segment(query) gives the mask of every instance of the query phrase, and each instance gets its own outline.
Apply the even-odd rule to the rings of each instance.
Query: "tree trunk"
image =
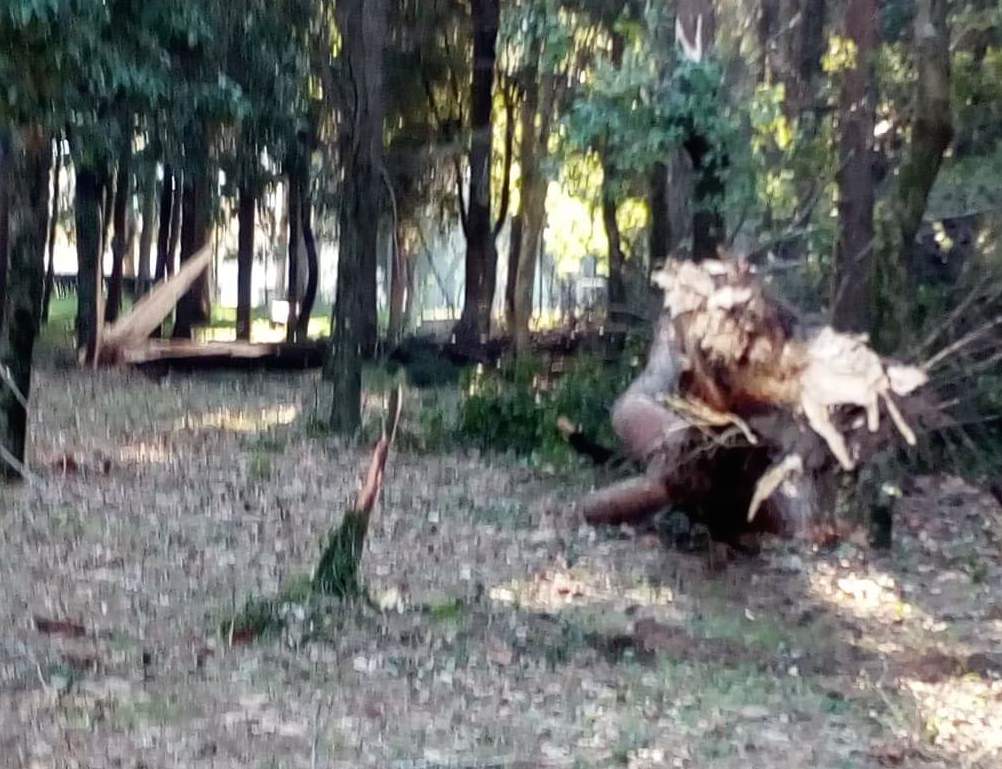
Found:
[[[286,331],[287,341],[291,343],[295,340],[298,323],[299,283],[299,259],[301,219],[301,205],[300,201],[301,181],[298,169],[298,158],[292,150],[287,161],[288,169],[287,177],[288,225],[288,273],[287,292],[288,310]]]
[[[808,107],[813,107],[818,98],[817,84],[822,71],[822,60],[827,43],[825,32],[826,8],[827,0],[801,0],[800,9],[799,39],[797,49],[797,74],[802,96],[798,104],[798,114]]]
[[[246,183],[240,187],[238,210],[239,229],[238,236],[238,293],[236,327],[236,339],[249,341],[251,337],[252,313],[252,280],[254,256],[255,222],[257,199],[255,187],[250,183]]]
[[[617,217],[617,208],[614,169],[606,152],[602,154],[603,175],[601,193],[602,217],[608,245],[608,286],[607,293],[610,315],[622,308],[626,302],[626,289],[624,271],[625,259],[622,249],[620,232]]]
[[[51,297],[53,292],[55,273],[54,262],[58,220],[60,215],[60,188],[62,164],[62,140],[58,135],[53,142],[55,167],[53,172],[52,205],[51,215],[49,221],[48,244],[48,264],[46,270],[42,304],[42,317],[39,326],[39,333],[44,324],[48,322],[50,314]]]
[[[695,179],[693,190],[692,252],[693,260],[716,259],[718,247],[725,235],[722,208],[725,189],[725,173],[728,163],[722,147],[717,147],[689,120],[682,144],[692,162]],[[676,25],[676,42],[684,58],[692,62],[700,62],[710,57],[715,39],[715,14],[713,4],[707,0],[680,0]]]
[[[172,197],[173,203],[171,211],[168,246],[166,254],[166,275],[173,275],[175,271],[179,246],[181,238],[183,205],[182,204],[182,183],[184,176],[180,170],[174,173],[172,177]]]
[[[10,188],[12,177],[8,170],[8,165],[11,161],[9,149],[4,142],[2,134],[0,134],[0,333],[3,329],[5,299],[7,291],[7,280],[9,261],[8,257],[10,214]]]
[[[392,251],[388,333],[388,344],[393,347],[401,340],[406,323],[406,311],[411,283],[411,262],[410,247],[405,228],[402,224],[398,224]]]
[[[143,179],[142,200],[142,229],[140,235],[137,274],[137,298],[148,292],[151,284],[151,264],[153,235],[157,225],[156,221],[157,203],[155,165],[147,168]]]
[[[123,292],[123,270],[126,250],[128,243],[128,216],[131,193],[130,187],[131,167],[131,138],[122,149],[117,167],[116,189],[113,209],[114,235],[112,246],[113,261],[105,319],[109,324],[117,320],[121,307]]]
[[[529,327],[532,314],[537,264],[542,244],[545,223],[547,183],[542,167],[546,159],[550,128],[555,107],[556,78],[551,74],[545,74],[540,82],[537,64],[528,73],[526,92],[522,107],[522,141],[520,151],[522,233],[520,238],[514,309],[515,322],[513,332],[515,353],[518,357],[530,351]],[[541,44],[535,53],[537,62],[542,51]],[[538,112],[539,128],[535,127]]]
[[[335,8],[353,99],[342,107],[346,112],[346,124],[355,128],[343,140],[344,178],[341,197],[338,278],[333,323],[333,351],[326,374],[333,382],[332,431],[344,435],[355,435],[361,423],[361,356],[367,333],[367,299],[375,297],[375,274],[366,268],[367,261],[374,263],[378,246],[378,232],[382,211],[381,170],[383,166],[384,76],[382,55],[387,23],[387,0],[340,0]]]
[[[656,162],[651,170],[649,188],[649,203],[651,222],[649,237],[649,262],[652,266],[661,264],[668,258],[671,240],[671,224],[669,216],[668,183],[668,169],[666,163]]]
[[[35,127],[15,132],[8,151],[0,150],[0,173],[4,174],[3,186],[8,189],[10,207],[9,266],[6,294],[0,312],[3,318],[0,340],[0,368],[4,373],[0,386],[0,479],[14,480],[21,477],[24,468],[33,350],[40,319],[45,271],[45,251],[48,210],[49,175],[52,158],[50,138],[39,128]]]
[[[904,257],[912,247],[926,210],[928,197],[939,171],[943,156],[953,136],[951,97],[950,36],[947,21],[949,3],[945,0],[918,0],[915,27],[916,61],[918,72],[911,140],[898,176],[898,193],[892,199]]]
[[[101,247],[103,230],[102,181],[107,176],[100,169],[81,161],[76,164],[75,193],[75,220],[78,269],[77,278],[77,302],[76,327],[77,347],[86,363],[92,361],[96,351],[101,314],[100,309],[103,286],[103,271]]]
[[[308,337],[310,320],[315,305],[319,284],[319,260],[312,223],[312,203],[308,188],[308,182],[304,179],[300,200],[302,235],[305,248],[307,273],[305,287],[298,320],[297,341],[305,341]]]
[[[950,43],[947,0],[918,0],[914,37],[918,75],[916,81],[911,138],[897,176],[895,190],[890,199],[891,222],[878,222],[881,235],[877,240],[887,252],[879,254],[878,268],[883,275],[875,334],[879,334],[881,342],[900,346],[908,334],[908,318],[912,303],[908,301],[907,276],[917,234],[927,207],[928,197],[938,175],[944,154],[953,138],[951,94]]]
[[[513,216],[509,236],[509,246],[505,298],[505,321],[507,329],[511,332],[515,326],[515,301],[516,283],[518,268],[518,261],[521,245],[523,226],[521,210]]]
[[[209,167],[208,148],[203,144],[199,149],[193,165],[185,174],[182,197],[181,247],[180,262],[184,263],[208,243],[211,235],[211,208],[213,186],[212,182],[213,174]],[[178,304],[173,334],[173,338],[190,339],[195,326],[207,323],[210,318],[210,296],[208,270],[200,276]]]
[[[874,124],[873,57],[877,41],[877,10],[875,0],[849,0],[845,16],[845,37],[855,44],[856,56],[852,66],[843,73],[839,110],[840,134],[839,171],[837,175],[839,232],[835,255],[832,312],[834,326],[841,331],[871,331],[875,307],[874,276],[874,221],[873,136]]]
[[[171,232],[175,194],[174,177],[170,166],[164,163],[163,170],[163,180],[160,195],[157,241],[157,261],[153,279],[160,281],[169,273],[168,266],[170,252]]]
[[[455,330],[457,343],[476,346],[485,342],[491,333],[491,313],[496,283],[496,266],[497,256],[491,220],[491,162],[493,89],[496,54],[496,42],[500,20],[500,0],[470,0],[473,31],[473,60],[471,90],[471,128],[469,200],[467,214],[467,247],[465,263],[466,269],[463,312]]]

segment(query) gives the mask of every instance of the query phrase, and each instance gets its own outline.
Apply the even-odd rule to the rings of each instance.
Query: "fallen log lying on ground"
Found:
[[[323,366],[327,346],[320,342],[266,344],[245,342],[216,342],[198,343],[191,340],[163,340],[150,338],[151,333],[161,326],[182,297],[211,263],[212,249],[207,245],[185,262],[175,274],[162,280],[148,293],[138,300],[129,312],[110,325],[101,327],[93,360],[85,360],[87,354],[82,354],[81,362],[105,365],[129,365],[148,371],[238,369],[298,370]]]
[[[798,529],[832,506],[839,470],[850,472],[895,439],[914,445],[915,432],[906,415],[920,413],[921,399],[910,397],[928,380],[923,369],[883,359],[867,346],[865,338],[836,332],[830,327],[802,328],[792,312],[766,295],[751,269],[738,261],[672,262],[654,277],[665,293],[665,311],[658,323],[647,367],[614,404],[612,424],[628,455],[648,468],[646,474],[592,493],[582,501],[584,518],[592,524],[635,523],[673,504],[702,514],[709,524],[762,519],[766,529]]]
[[[201,343],[185,340],[147,340],[140,346],[129,348],[121,352],[120,361],[145,371],[156,372],[169,370],[176,371],[199,371],[219,369],[300,370],[322,367],[329,347],[322,341],[290,343],[209,342]]]

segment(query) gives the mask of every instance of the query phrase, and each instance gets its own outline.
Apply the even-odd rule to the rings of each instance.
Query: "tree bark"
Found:
[[[539,60],[542,53],[542,31],[534,28],[527,55],[528,63],[523,73],[524,91],[520,115],[520,140],[519,150],[520,184],[519,233],[514,272],[509,264],[509,278],[513,277],[511,330],[516,357],[529,352],[529,325],[531,316],[536,262],[545,214],[545,183],[540,166],[542,151],[541,130],[537,132],[536,122],[540,112],[540,73]]]
[[[48,244],[48,261],[43,292],[42,309],[42,321],[39,325],[39,333],[43,324],[48,322],[55,275],[54,260],[58,221],[60,214],[60,188],[62,164],[62,139],[57,135],[53,142],[54,149],[53,194],[51,215],[49,221]]]
[[[5,177],[3,184],[8,190],[10,210],[9,267],[5,298],[0,313],[3,317],[0,339],[0,367],[3,371],[0,391],[0,479],[15,480],[22,476],[27,438],[27,406],[30,396],[33,349],[40,320],[45,271],[45,247],[47,234],[49,175],[52,159],[51,140],[40,127],[32,127],[14,132],[7,152],[0,150],[0,171]]]
[[[725,235],[722,207],[725,190],[725,174],[728,162],[722,147],[715,147],[709,137],[702,134],[691,121],[687,121],[683,146],[691,160],[695,177],[693,192],[692,252],[694,261],[717,258],[717,250]],[[715,11],[712,3],[707,0],[680,0],[676,25],[676,41],[684,58],[695,63],[710,58],[715,38]]]
[[[301,234],[301,204],[300,199],[301,185],[298,157],[294,149],[289,154],[287,160],[287,202],[288,224],[288,266],[287,291],[288,312],[286,329],[287,341],[291,343],[295,340],[298,323],[299,287],[299,265]]]
[[[12,181],[12,177],[8,170],[8,165],[11,161],[9,147],[5,144],[2,134],[0,134],[0,333],[3,329],[5,299],[7,291],[7,279],[9,264],[8,254],[9,246],[10,204],[10,185]]]
[[[929,194],[938,174],[944,154],[953,137],[951,97],[950,36],[947,21],[949,3],[945,0],[918,0],[915,27],[916,64],[918,72],[911,140],[898,176],[898,194],[891,198],[902,246],[902,263],[907,258],[925,214]]]
[[[353,436],[361,425],[361,358],[367,334],[367,298],[375,296],[375,274],[366,269],[367,263],[376,259],[382,204],[381,172],[383,167],[384,75],[382,55],[387,25],[387,0],[340,0],[334,10],[342,41],[352,100],[342,106],[346,112],[346,124],[355,127],[343,139],[344,176],[341,196],[338,277],[333,323],[333,349],[326,375],[334,383],[330,429],[339,434]]]
[[[883,343],[900,346],[909,334],[908,318],[912,305],[907,288],[907,277],[917,234],[926,211],[929,195],[938,175],[944,154],[953,138],[951,91],[950,44],[947,0],[918,0],[914,27],[914,42],[918,75],[916,80],[911,138],[898,173],[894,192],[890,198],[890,221],[878,221],[880,252],[877,256],[878,268],[882,274],[875,332]]]
[[[607,153],[602,154],[603,175],[601,193],[602,218],[608,246],[608,286],[607,293],[610,314],[622,308],[626,302],[626,289],[624,271],[625,260],[621,242],[621,237],[617,217],[617,208],[614,169]]]
[[[801,0],[800,6],[801,10],[797,56],[797,74],[802,96],[798,101],[798,113],[802,112],[806,107],[813,106],[812,102],[818,99],[817,83],[822,72],[822,60],[827,43],[825,32],[826,8],[827,0]]]
[[[297,336],[297,341],[305,341],[308,337],[310,320],[315,305],[319,284],[319,259],[314,232],[312,225],[312,204],[308,182],[304,178],[300,201],[302,235],[305,249],[307,273],[305,287],[298,319]]]
[[[845,16],[845,37],[856,45],[856,59],[843,74],[839,109],[840,131],[840,168],[837,175],[839,228],[835,257],[832,310],[833,324],[839,331],[872,331],[875,306],[874,275],[874,223],[873,134],[874,124],[873,57],[877,41],[877,10],[875,0],[849,0]]]
[[[505,296],[505,318],[506,326],[509,331],[513,330],[515,326],[515,298],[519,256],[521,249],[521,244],[523,229],[523,220],[520,211],[513,216],[509,233],[509,247]]]
[[[467,246],[465,263],[466,269],[463,312],[455,330],[457,343],[474,346],[485,343],[491,332],[491,315],[496,283],[496,266],[497,256],[491,219],[491,166],[493,90],[496,55],[496,42],[500,20],[500,0],[471,0],[471,14],[473,29],[473,62],[470,98],[471,104],[470,182],[467,216]]]
[[[100,306],[103,289],[103,271],[101,247],[103,227],[102,181],[107,175],[92,164],[78,161],[76,165],[75,192],[75,220],[78,269],[77,278],[77,300],[76,329],[77,347],[86,363],[92,361],[96,352],[98,335],[101,318]]]
[[[406,323],[406,314],[407,300],[410,290],[411,281],[410,276],[411,266],[410,245],[408,240],[405,226],[398,223],[392,253],[388,332],[388,344],[392,347],[400,342]]]
[[[151,267],[153,236],[157,225],[156,219],[157,205],[155,165],[145,169],[142,192],[142,229],[140,235],[137,274],[137,298],[148,292],[151,285]]]
[[[163,170],[163,178],[160,196],[157,239],[157,261],[154,276],[155,281],[160,281],[169,273],[168,266],[170,252],[171,232],[175,195],[174,176],[170,166],[164,163]]]
[[[131,160],[132,149],[130,136],[120,154],[116,177],[116,189],[113,208],[114,234],[112,245],[112,254],[113,260],[105,318],[108,323],[113,323],[119,316],[123,294],[123,270],[126,250],[128,243],[128,218],[130,196]]]
[[[166,275],[173,275],[175,271],[182,229],[181,225],[183,209],[182,200],[182,182],[185,175],[179,170],[172,175],[172,196],[173,204],[171,210],[168,247],[166,253]]]
[[[180,263],[184,263],[208,243],[211,235],[211,206],[213,194],[212,171],[209,167],[208,146],[200,141],[196,150],[197,155],[191,168],[187,170],[182,186],[182,199],[181,246]],[[191,338],[194,327],[209,322],[211,309],[208,271],[205,271],[178,303],[173,334],[174,338],[187,339]]]
[[[668,169],[666,164],[662,162],[656,162],[651,169],[649,184],[649,203],[651,222],[649,237],[649,261],[652,266],[661,264],[668,258],[671,240],[671,224],[669,216],[668,183]]]
[[[514,342],[517,357],[530,351],[529,327],[533,309],[533,299],[538,261],[543,242],[546,211],[547,181],[542,168],[548,153],[548,145],[556,98],[556,77],[550,73],[544,74],[539,80],[537,64],[530,76],[534,82],[528,85],[522,107],[522,142],[520,155],[522,208],[522,229],[516,278]],[[537,60],[542,51],[541,47],[536,53]],[[539,124],[536,128],[537,112]]]
[[[238,210],[238,221],[239,225],[237,258],[238,264],[238,293],[236,327],[236,339],[249,341],[251,337],[252,313],[252,280],[254,256],[255,220],[257,201],[256,190],[250,182],[240,186]]]

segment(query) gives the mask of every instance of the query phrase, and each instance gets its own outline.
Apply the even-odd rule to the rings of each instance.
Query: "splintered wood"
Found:
[[[928,381],[924,370],[883,359],[868,346],[866,338],[837,332],[830,327],[801,328],[792,312],[768,296],[750,268],[739,261],[671,262],[653,278],[664,291],[665,311],[658,327],[647,370],[623,394],[613,409],[613,424],[628,453],[649,467],[645,482],[626,483],[597,492],[584,500],[584,515],[590,522],[636,520],[665,506],[665,500],[698,506],[711,496],[717,505],[722,495],[706,491],[725,483],[733,491],[727,502],[741,507],[750,521],[776,492],[807,474],[828,472],[833,464],[817,451],[818,439],[842,469],[853,470],[876,444],[892,436],[881,432],[880,409],[883,405],[898,435],[910,445],[917,439],[894,399],[912,394]],[[862,422],[873,437],[871,441],[855,440]],[[661,495],[653,491],[652,481],[665,491]],[[800,495],[812,496],[809,489],[800,489]]]

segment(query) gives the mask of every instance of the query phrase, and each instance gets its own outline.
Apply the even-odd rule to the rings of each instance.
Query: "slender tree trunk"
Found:
[[[457,343],[475,345],[486,342],[491,330],[491,313],[495,291],[497,256],[491,221],[491,178],[492,115],[496,41],[500,19],[500,0],[470,0],[473,29],[473,60],[471,90],[471,131],[469,199],[467,213],[467,233],[466,270],[463,312],[455,330]]]
[[[513,334],[515,326],[515,299],[519,254],[520,254],[523,229],[521,210],[513,216],[509,236],[509,246],[505,298],[505,320],[507,329]]]
[[[160,282],[168,273],[168,265],[171,234],[172,210],[174,203],[174,177],[170,166],[166,164],[163,167],[163,179],[160,194],[160,200],[157,237],[157,259],[154,279]]]
[[[651,265],[661,264],[668,258],[672,234],[669,213],[668,186],[668,169],[666,163],[656,162],[651,169],[649,184],[649,203],[651,219],[649,238],[649,261]]]
[[[874,279],[874,222],[873,135],[874,123],[873,56],[877,42],[877,9],[875,0],[849,0],[845,14],[845,37],[855,44],[856,56],[852,66],[843,73],[839,109],[840,135],[840,169],[837,175],[838,193],[839,232],[835,258],[832,311],[834,327],[842,331],[870,331],[874,317],[875,302]]]
[[[151,283],[151,271],[152,249],[154,232],[157,228],[156,216],[157,212],[157,198],[155,165],[147,168],[144,175],[142,193],[142,229],[140,235],[137,274],[137,296],[141,296],[149,291]]]
[[[904,260],[913,245],[927,207],[928,197],[939,171],[944,154],[953,137],[951,95],[950,36],[947,21],[949,0],[918,0],[915,24],[915,45],[917,70],[914,118],[909,147],[898,175],[898,194],[892,199]]]
[[[289,153],[287,178],[288,184],[288,276],[287,289],[288,311],[286,332],[288,343],[295,341],[298,325],[299,287],[299,263],[301,235],[301,204],[300,199],[301,183],[298,158],[294,151]]]
[[[99,325],[101,321],[100,311],[103,277],[101,245],[103,228],[102,181],[107,175],[95,166],[80,162],[76,165],[75,188],[75,222],[78,269],[77,280],[77,302],[76,329],[77,345],[84,362],[92,361],[96,350]]]
[[[39,332],[43,325],[49,321],[51,300],[54,287],[55,269],[54,264],[58,219],[60,215],[60,189],[62,162],[62,139],[57,135],[53,142],[55,167],[53,172],[52,209],[49,221],[48,246],[48,261],[43,292],[42,317],[42,322],[39,326]]]
[[[201,142],[194,164],[186,173],[182,187],[181,257],[179,262],[184,263],[209,243],[211,232],[212,175],[209,165],[208,146]],[[207,323],[210,319],[210,301],[209,278],[206,270],[178,303],[173,338],[190,339],[195,326]]]
[[[387,24],[387,0],[338,0],[335,10],[353,93],[351,102],[340,106],[346,110],[347,124],[355,127],[350,136],[345,136],[343,146],[344,178],[341,197],[338,278],[333,324],[333,351],[326,374],[333,381],[332,430],[343,435],[355,435],[361,423],[361,353],[366,340],[367,298],[375,296],[375,275],[366,268],[366,263],[375,260],[378,246],[378,230],[382,212],[381,170],[383,166],[384,76],[382,56]]]
[[[812,103],[818,99],[818,82],[822,72],[822,58],[825,52],[827,41],[825,30],[827,0],[800,0],[801,14],[799,28],[799,39],[797,49],[797,73],[802,95],[798,105],[798,114],[806,108],[816,106]]]
[[[130,184],[131,170],[131,141],[127,141],[120,154],[117,171],[116,188],[113,210],[114,234],[112,249],[113,262],[106,309],[106,321],[111,323],[118,319],[123,295],[123,270],[128,240],[128,221],[129,203],[131,196]]]
[[[624,272],[625,260],[621,244],[621,237],[617,217],[617,208],[614,169],[607,153],[602,153],[603,177],[601,191],[602,218],[608,246],[608,284],[607,295],[610,315],[615,310],[621,309],[626,304],[626,290]]]
[[[410,244],[405,227],[402,223],[398,223],[393,248],[391,268],[390,298],[388,332],[388,343],[395,346],[402,337],[407,321],[407,306],[412,285],[411,273],[412,267],[411,262],[412,258]]]
[[[238,264],[238,293],[236,327],[236,336],[238,340],[249,341],[251,337],[252,315],[252,282],[255,241],[255,220],[257,204],[256,188],[249,182],[240,187],[238,210],[238,221],[239,225],[237,258]]]
[[[0,333],[3,329],[5,300],[7,291],[7,279],[9,268],[9,259],[8,255],[9,247],[10,206],[10,188],[13,178],[8,168],[11,161],[9,142],[7,137],[0,132]]]
[[[300,310],[297,332],[297,339],[304,342],[308,337],[310,320],[316,301],[319,284],[319,260],[312,223],[312,202],[308,182],[304,180],[300,201],[303,243],[305,247],[307,274],[303,298]]]
[[[725,190],[725,174],[728,162],[722,147],[715,147],[696,125],[691,123],[684,127],[685,133],[683,145],[692,162],[695,179],[693,188],[692,255],[695,261],[717,257],[717,250],[725,235],[722,207]],[[708,0],[679,0],[676,25],[676,42],[684,58],[693,62],[703,61],[711,57],[715,38],[715,12],[713,3]]]
[[[33,127],[14,132],[9,146],[0,151],[0,172],[6,177],[2,185],[8,189],[10,210],[9,267],[5,298],[0,310],[3,318],[0,340],[0,367],[5,372],[0,384],[0,479],[15,480],[20,477],[24,465],[27,439],[27,406],[31,388],[31,370],[34,344],[40,320],[45,271],[45,247],[47,234],[49,175],[52,158],[50,138],[39,128]]]
[[[604,142],[599,151],[603,174],[601,192],[602,221],[607,241],[608,279],[607,286],[607,313],[611,316],[626,304],[626,288],[624,272],[625,262],[617,216],[618,205],[616,188],[617,176],[611,152]],[[610,26],[611,44],[611,64],[618,70],[621,66],[625,48],[625,43],[622,33]]]
[[[907,287],[909,267],[915,246],[916,237],[926,211],[929,195],[938,175],[944,155],[953,137],[951,93],[950,40],[948,22],[948,0],[918,0],[914,35],[917,69],[911,138],[897,176],[895,189],[889,200],[890,222],[884,217],[877,224],[880,235],[876,241],[882,245],[877,267],[881,273],[880,290],[883,295],[877,306],[878,317],[874,331],[882,343],[900,346],[909,334],[909,315],[913,306]]]
[[[169,238],[165,264],[166,270],[165,275],[174,275],[177,261],[182,229],[183,199],[182,182],[185,175],[179,170],[173,173],[173,187],[172,198],[173,202],[170,219]]]
[[[539,79],[537,62],[542,51],[541,46],[535,50],[535,59],[528,76],[525,96],[522,106],[522,138],[520,158],[522,204],[521,209],[522,229],[516,278],[515,304],[514,345],[516,355],[524,355],[530,351],[529,327],[532,314],[537,265],[543,239],[547,182],[542,167],[547,155],[547,147],[555,103],[556,79],[550,73]],[[539,127],[535,127],[538,113]]]

